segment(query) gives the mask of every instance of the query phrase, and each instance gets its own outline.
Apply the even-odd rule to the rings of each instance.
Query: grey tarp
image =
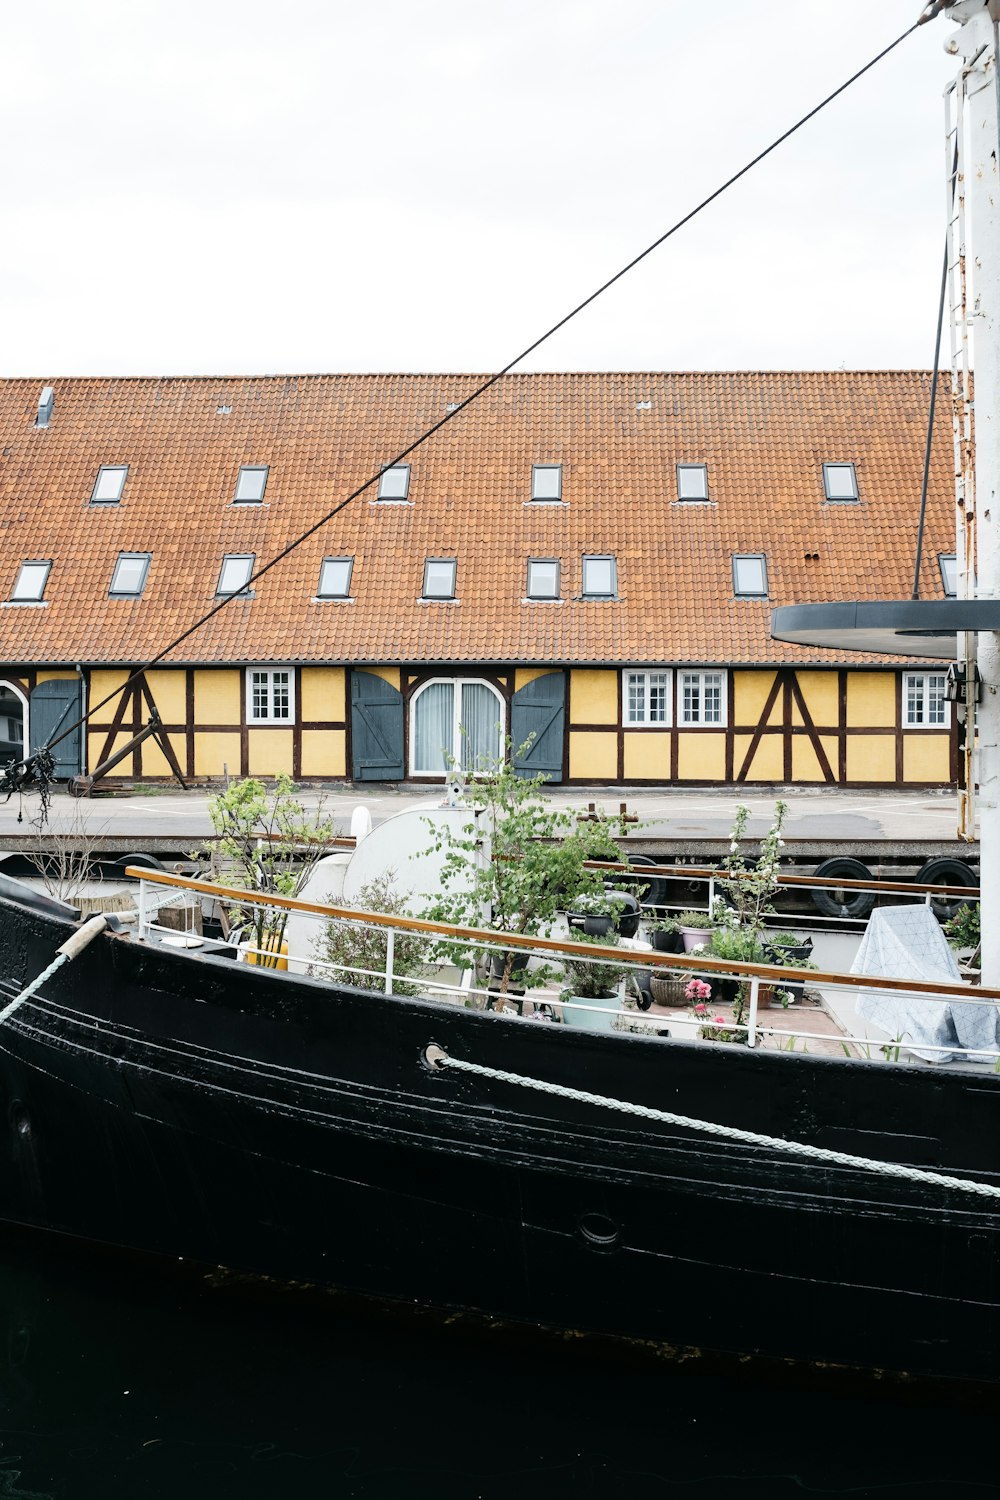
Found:
[[[860,990],[856,1012],[902,1042],[914,1054],[930,1062],[969,1060],[970,1051],[1000,1049],[1000,1013],[994,1005],[971,1004],[895,992]],[[950,983],[962,983],[955,958],[932,911],[926,905],[878,908],[872,913],[851,970],[855,974]],[[930,1046],[945,1048],[941,1052],[922,1050]]]

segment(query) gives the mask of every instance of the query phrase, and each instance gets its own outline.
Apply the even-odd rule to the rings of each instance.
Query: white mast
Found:
[[[1000,0],[959,0],[945,11],[961,28],[946,44],[946,52],[964,58],[957,96],[965,98],[966,110],[956,192],[964,190],[972,258],[971,273],[972,300],[968,315],[973,330],[977,595],[981,599],[1000,599],[1000,77],[998,73],[998,28]],[[982,976],[985,985],[1000,986],[1000,632],[982,632],[978,636],[977,656],[982,682],[982,700],[978,710],[979,804],[981,852]],[[959,567],[966,548],[959,546]]]

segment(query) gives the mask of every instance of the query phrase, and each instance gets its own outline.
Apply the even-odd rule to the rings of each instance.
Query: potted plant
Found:
[[[680,930],[680,924],[677,918],[671,916],[651,917],[645,925],[651,945],[655,951],[666,952],[684,952],[683,938]]]
[[[725,926],[714,929],[711,935],[711,952],[717,957],[733,963],[761,963],[766,961],[763,947],[759,934],[751,928]],[[719,999],[731,1002],[736,1000],[742,982],[738,976],[720,976],[716,980],[716,992]],[[765,986],[761,985],[758,991],[758,1004],[771,1002],[760,999]]]
[[[688,910],[680,913],[677,919],[678,929],[682,937],[684,951],[689,952],[708,945],[718,919],[711,913],[707,911]]]
[[[564,1023],[584,1030],[613,1030],[613,1017],[601,1015],[590,1008],[595,1006],[613,1012],[621,1007],[623,983],[627,973],[627,965],[611,961],[590,961],[582,959],[564,959],[564,966],[567,983],[559,998],[567,1004],[564,1010]],[[611,933],[601,939],[600,947],[618,946],[618,934]],[[569,936],[574,941],[586,942],[586,937],[571,929]],[[571,1004],[577,999],[588,1009],[579,1009]]]
[[[804,937],[788,932],[781,932],[764,940],[764,949],[768,961],[780,964],[795,960],[810,960],[813,948],[813,939],[807,935]]]
[[[384,991],[388,944],[388,929],[381,926],[366,927],[356,922],[339,922],[332,920],[323,924],[314,946],[314,967],[309,970],[313,977],[332,983],[345,982],[365,990]],[[422,970],[426,961],[426,939],[421,935],[401,930],[396,932],[393,947],[392,995],[411,996],[419,993],[419,986],[404,979]],[[394,871],[388,870],[358,890],[356,901],[349,902],[341,898],[339,904],[388,915],[410,916],[407,899],[395,886]]]

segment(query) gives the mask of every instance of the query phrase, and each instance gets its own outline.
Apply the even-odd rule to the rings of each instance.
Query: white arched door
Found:
[[[422,685],[412,697],[410,712],[410,775],[445,777],[449,769],[449,756],[471,775],[486,762],[498,760],[502,756],[505,721],[505,708],[502,696],[491,684],[479,679],[442,678],[432,680]]]

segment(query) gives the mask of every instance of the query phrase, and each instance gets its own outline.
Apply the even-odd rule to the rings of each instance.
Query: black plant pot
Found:
[[[650,935],[650,940],[654,951],[670,953],[679,953],[684,951],[683,938],[679,931],[672,931],[654,930]]]
[[[780,965],[785,963],[790,959],[809,959],[813,949],[813,942],[811,938],[807,938],[802,944],[776,946],[765,943],[764,947],[766,956],[773,962]]]

